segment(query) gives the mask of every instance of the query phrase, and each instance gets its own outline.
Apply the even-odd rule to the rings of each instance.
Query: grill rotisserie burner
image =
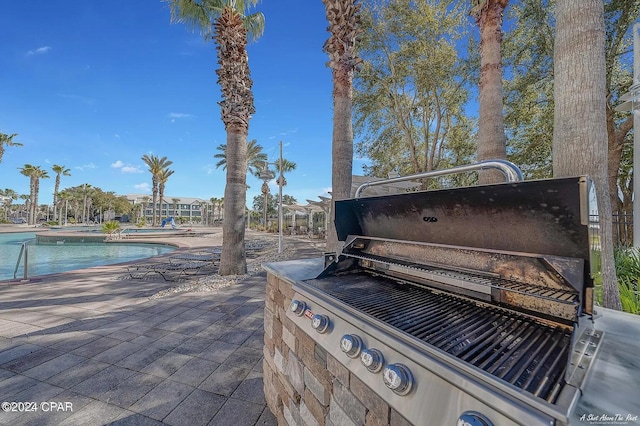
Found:
[[[568,356],[570,333],[559,327],[551,327],[501,309],[478,305],[468,300],[428,289],[396,282],[382,277],[345,275],[305,281],[309,284],[356,309],[469,363],[543,399],[553,403],[561,387]]]

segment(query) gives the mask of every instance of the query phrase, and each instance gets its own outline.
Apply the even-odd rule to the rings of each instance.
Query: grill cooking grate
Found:
[[[492,307],[480,306],[471,301],[424,288],[398,282],[382,277],[363,275],[331,276],[306,282],[352,307],[479,368],[532,394],[553,403],[563,384],[563,377],[567,362],[571,336],[567,331],[538,323],[526,317]]]

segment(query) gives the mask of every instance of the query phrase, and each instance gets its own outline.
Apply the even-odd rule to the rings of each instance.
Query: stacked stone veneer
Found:
[[[269,273],[267,277],[265,312],[265,338],[263,370],[264,374],[264,392],[268,406],[278,420],[279,425],[333,426],[366,425],[381,425],[404,426],[411,424],[393,409],[373,391],[321,347],[315,344],[314,340],[285,316],[294,294],[290,282]]]

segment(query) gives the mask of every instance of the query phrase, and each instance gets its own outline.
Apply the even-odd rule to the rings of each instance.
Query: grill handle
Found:
[[[359,198],[364,189],[372,186],[418,179],[427,178],[487,169],[496,169],[502,172],[507,182],[517,182],[525,180],[521,171],[515,164],[508,161],[499,159],[493,159],[467,165],[459,166],[447,169],[424,172],[416,174],[363,183],[357,189],[355,193],[355,198]]]

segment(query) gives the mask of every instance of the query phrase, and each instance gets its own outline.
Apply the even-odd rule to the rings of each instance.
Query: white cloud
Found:
[[[50,50],[53,49],[49,46],[43,46],[34,50],[30,50],[27,52],[27,56],[38,55],[46,53]]]
[[[94,169],[95,169],[98,167],[93,163],[92,162],[87,164],[79,166],[76,166],[75,169],[82,171]]]
[[[175,112],[170,112],[167,117],[171,119],[171,122],[175,122],[177,118],[178,119],[182,119],[195,117],[192,114]]]
[[[143,173],[143,170],[136,166],[128,165],[121,167],[122,174],[123,173]]]
[[[116,169],[120,169],[122,173],[143,173],[143,171],[140,167],[129,164],[124,164],[121,160],[117,160],[117,161],[111,164],[111,167]]]
[[[146,183],[142,183],[134,185],[134,188],[140,191],[145,192],[151,192],[151,189],[149,184],[145,182]]]
[[[117,134],[114,134],[114,138],[118,139],[119,140],[121,139],[119,134],[115,133]]]

